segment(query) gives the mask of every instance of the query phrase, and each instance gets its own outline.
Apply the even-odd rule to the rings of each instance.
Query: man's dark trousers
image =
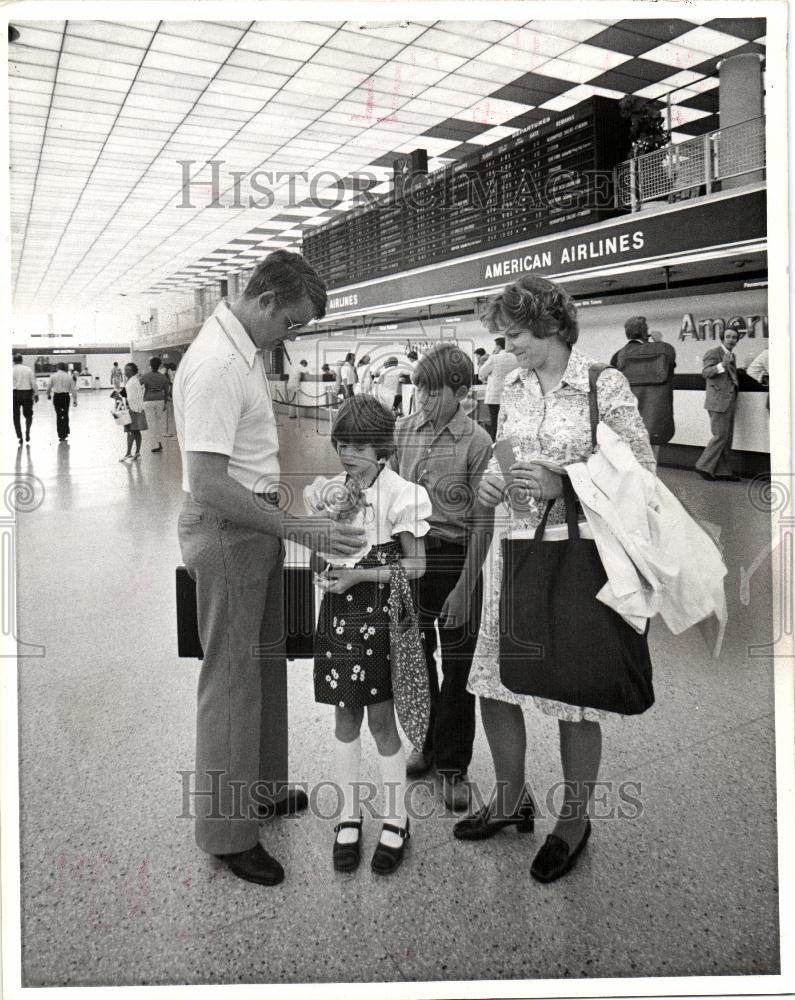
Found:
[[[464,775],[471,761],[475,732],[475,698],[466,689],[479,628],[482,591],[479,581],[471,600],[469,620],[463,627],[446,628],[440,624],[442,683],[440,688],[434,654],[437,646],[435,622],[446,599],[458,580],[465,560],[466,550],[463,546],[445,542],[426,536],[426,572],[416,583],[414,590],[421,630],[424,636],[425,652],[429,676],[431,699],[431,713],[429,731],[423,751],[426,758],[432,758],[439,772]]]
[[[70,393],[53,393],[53,402],[56,415],[56,420],[57,432],[59,440],[65,439],[70,433],[69,415],[70,397]]]
[[[18,439],[22,440],[22,433],[20,417],[20,410],[25,419],[25,426],[26,434],[29,432],[33,417],[33,390],[13,390],[13,418],[15,431]]]

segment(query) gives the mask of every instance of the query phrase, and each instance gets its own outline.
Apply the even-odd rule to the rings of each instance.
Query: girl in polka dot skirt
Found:
[[[370,395],[357,395],[344,402],[333,424],[331,440],[345,472],[329,480],[317,479],[303,494],[308,509],[364,526],[367,536],[366,546],[358,555],[328,567],[315,578],[324,592],[319,612],[314,667],[315,701],[335,706],[335,778],[344,798],[341,821],[335,828],[333,863],[338,871],[353,871],[359,866],[362,840],[362,818],[357,795],[361,755],[360,732],[365,710],[378,751],[384,790],[384,821],[371,869],[382,875],[395,870],[401,862],[410,827],[405,807],[405,753],[396,724],[390,669],[389,610],[391,563],[400,562],[410,580],[422,576],[425,568],[424,534],[428,533],[431,504],[424,488],[401,478],[386,464],[394,449],[394,416]]]

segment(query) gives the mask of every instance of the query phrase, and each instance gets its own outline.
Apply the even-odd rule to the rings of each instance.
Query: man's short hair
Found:
[[[283,306],[295,303],[305,296],[312,301],[315,312],[315,318],[320,319],[325,315],[327,297],[326,286],[322,279],[300,254],[281,249],[272,252],[257,266],[243,293],[245,299],[256,298],[269,290],[274,293],[279,304]]]
[[[14,354],[13,357],[13,362],[16,364],[22,364],[23,360],[23,356],[20,354]]]
[[[59,362],[57,365],[57,370],[64,371],[64,372],[68,371],[67,363],[63,362]]]
[[[157,372],[161,366],[161,359],[158,357],[152,357],[149,362],[151,369],[155,372]]]
[[[474,350],[474,355],[480,357],[485,356],[487,352],[484,348],[478,348]]]
[[[500,348],[504,350],[505,348],[505,337],[495,337],[495,344]]]
[[[644,340],[648,332],[647,321],[644,316],[634,316],[626,320],[625,325],[625,335],[628,340],[637,339]]]
[[[471,360],[457,344],[446,342],[434,345],[420,358],[412,374],[412,381],[418,387],[433,391],[437,391],[448,386],[455,391],[462,387],[469,388],[472,384],[474,377],[474,368]]]

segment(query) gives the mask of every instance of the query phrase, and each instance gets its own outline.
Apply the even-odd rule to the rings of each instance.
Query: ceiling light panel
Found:
[[[226,62],[227,66],[253,70],[258,74],[258,81],[270,86],[279,77],[289,77],[299,70],[302,64],[298,60],[282,58],[274,54],[263,53],[255,50],[248,50],[240,46],[231,52]]]
[[[457,116],[466,121],[486,125],[490,127],[500,125],[531,108],[527,105],[523,105],[513,101],[505,101],[493,98],[486,98],[471,106]]]
[[[403,50],[395,56],[393,61],[402,65],[409,65],[423,69],[432,70],[446,74],[454,71],[469,63],[467,57],[420,47],[416,45],[412,45]]]
[[[678,36],[675,41],[677,45],[690,49],[707,53],[712,56],[723,55],[743,45],[743,39],[705,27],[698,27]]]
[[[601,75],[603,71],[596,67],[584,65],[563,59],[554,59],[540,65],[534,70],[538,74],[581,84]]]
[[[143,92],[155,92],[166,93],[171,97],[177,98],[198,97],[210,81],[205,77],[199,77],[153,68],[144,63],[136,79],[135,86]]]
[[[315,45],[282,38],[269,34],[258,32],[253,28],[241,41],[238,47],[240,51],[275,57],[285,62],[293,62],[298,64],[297,68],[301,67],[305,61],[311,59],[317,49]]]
[[[665,83],[669,86],[674,87],[679,87],[683,86],[689,89],[700,93],[716,88],[719,84],[719,80],[713,77],[705,78],[698,74],[688,70],[681,71],[666,79]]]
[[[514,49],[531,57],[542,56],[553,58],[573,47],[571,40],[563,37],[556,33],[547,33],[536,30],[532,27],[518,29],[499,44],[499,48],[507,48]]]
[[[181,38],[193,39],[204,44],[210,39],[218,45],[232,48],[242,39],[248,28],[248,24],[235,26],[228,26],[214,22],[178,21],[179,22],[169,21],[161,24],[158,30],[160,34],[171,35]]]
[[[377,57],[386,60],[394,58],[404,47],[404,45],[369,36],[365,45],[360,34],[355,34],[347,30],[342,30],[334,35],[326,44],[326,48],[330,50],[339,50],[355,56],[363,47],[371,57]]]
[[[97,21],[75,20],[69,19],[69,35],[79,37],[96,39],[116,44],[121,44],[135,46],[142,48],[146,47],[157,29],[157,22],[134,24],[105,21]]]
[[[671,120],[672,128],[677,128],[690,122],[695,121],[708,116],[709,112],[703,111],[696,109],[683,107],[676,105],[671,108]]]
[[[586,44],[579,44],[565,52],[566,60],[581,63],[587,66],[598,68],[602,73],[613,69],[630,59],[630,56],[600,47]]]
[[[543,21],[535,19],[527,25],[529,29],[545,34],[554,36],[576,42],[583,42],[597,34],[601,33],[608,25],[615,22],[603,22],[583,19],[577,20]]]
[[[414,43],[417,47],[430,49],[435,51],[439,50],[469,59],[473,58],[491,46],[492,40],[479,38],[476,27],[471,35],[457,34],[432,28],[422,34]]]
[[[39,66],[54,68],[58,62],[58,50],[38,49],[25,46],[24,44],[16,43],[13,49],[13,63],[18,65]]]
[[[496,20],[492,21],[474,20],[446,20],[438,22],[435,27],[444,32],[466,37],[475,37],[484,42],[491,44],[501,40],[515,31],[515,27],[508,23]],[[445,48],[443,38],[440,47]]]
[[[149,50],[150,54],[169,55],[182,59],[186,58],[198,63],[207,63],[215,67],[224,61],[233,46],[177,36],[160,31],[154,36]]]
[[[196,81],[208,82],[216,72],[224,59],[220,58],[216,61],[199,60],[185,55],[180,55],[159,51],[153,48],[146,54],[143,65],[151,69],[173,72],[196,78]]]
[[[498,87],[500,81],[495,81],[493,77],[489,79],[480,79],[464,74],[463,70],[446,78],[444,82],[445,87],[451,87],[471,96],[484,97],[495,91]],[[511,70],[510,80],[514,79],[515,71]]]
[[[109,63],[115,68],[124,64],[139,65],[145,53],[144,48],[115,44],[109,42],[72,36],[67,32],[64,40],[63,49],[64,54]]]
[[[368,75],[375,72],[383,66],[384,62],[382,58],[375,57],[360,53],[356,55],[324,46],[317,52],[312,61],[312,66],[337,69],[349,69],[361,72]]]
[[[644,59],[662,63],[674,69],[688,69],[692,66],[703,62],[710,58],[711,54],[706,52],[693,50],[672,42],[661,45],[643,54]]]
[[[88,88],[94,91],[108,92],[120,94],[125,94],[129,91],[131,80],[109,77],[105,76],[101,78],[93,74],[71,70],[63,66],[58,73],[58,83]]]
[[[19,92],[32,93],[51,93],[53,88],[53,79],[44,79],[22,78],[13,75],[9,75],[9,90],[11,94]]]

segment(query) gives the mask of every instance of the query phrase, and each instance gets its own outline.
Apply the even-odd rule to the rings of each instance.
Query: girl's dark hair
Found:
[[[395,420],[394,414],[383,406],[375,397],[361,393],[350,398],[343,403],[333,423],[331,434],[332,445],[337,448],[339,444],[371,445],[375,448],[377,459],[388,459],[395,450],[394,436]]]
[[[556,336],[569,346],[577,342],[579,332],[575,306],[567,292],[550,280],[537,276],[528,275],[506,286],[503,291],[490,299],[483,315],[483,322],[492,333],[497,333],[513,327],[528,329],[533,336],[540,339]]]
[[[124,368],[129,368],[133,370],[133,374],[138,374],[139,369],[135,363],[130,361],[125,364]]]

